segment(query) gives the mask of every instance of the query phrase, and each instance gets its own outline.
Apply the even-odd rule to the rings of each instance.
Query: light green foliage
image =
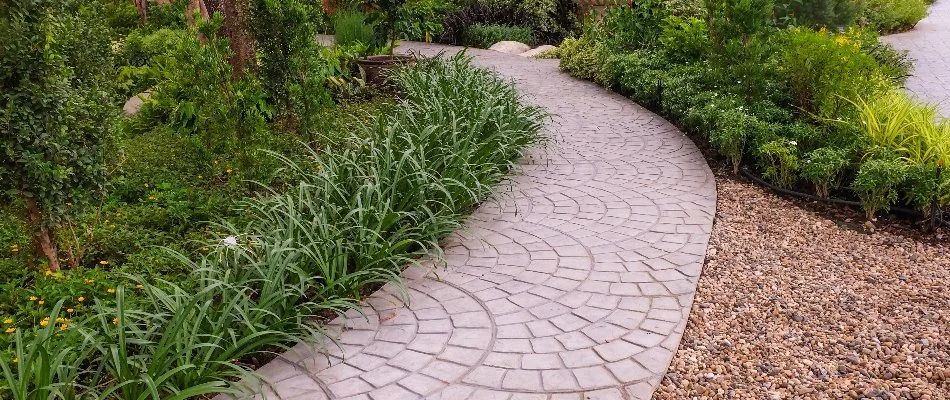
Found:
[[[410,0],[406,4],[400,11],[400,15],[398,20],[399,28],[403,38],[408,40],[419,41],[433,40],[443,33],[444,29],[442,23],[442,19],[444,15],[457,9],[459,6],[452,1],[436,0]]]
[[[682,62],[689,62],[703,59],[710,45],[708,28],[704,20],[692,17],[669,16],[663,20],[663,32],[659,39],[670,58]]]
[[[867,0],[867,7],[865,13],[865,17],[869,24],[876,29],[885,32],[899,31],[909,29],[916,25],[920,20],[926,17],[928,4],[925,0]]]
[[[26,203],[31,230],[52,229],[68,221],[103,196],[107,180],[106,159],[115,136],[114,123],[118,110],[113,104],[113,69],[108,30],[96,5],[80,1],[17,0],[0,3],[0,35],[3,39],[3,49],[0,53],[0,142],[0,185],[4,202]],[[51,266],[56,255],[47,254]]]
[[[897,200],[899,186],[906,180],[906,165],[899,159],[878,159],[868,159],[860,166],[855,179],[851,186],[861,200],[868,219],[872,221],[878,211],[888,211]]]
[[[807,154],[801,165],[801,174],[803,178],[811,182],[815,187],[817,193],[821,196],[829,196],[831,191],[838,188],[841,183],[842,172],[849,163],[848,152],[842,149],[833,147],[824,147],[815,150]]]
[[[339,10],[334,16],[333,20],[334,32],[334,44],[341,46],[349,46],[358,43],[371,46],[374,42],[373,33],[373,27],[367,23],[365,14],[359,11],[351,10]]]
[[[777,139],[763,144],[757,149],[758,155],[764,171],[763,176],[777,183],[779,186],[789,188],[793,186],[796,180],[797,173],[800,167],[799,151],[797,142],[785,139]]]
[[[612,54],[606,44],[591,39],[585,36],[580,39],[569,38],[564,40],[559,48],[558,53],[560,57],[560,68],[566,71],[575,77],[582,79],[588,79],[605,85],[609,85],[608,73],[607,68],[609,58]]]
[[[782,52],[779,67],[782,76],[788,83],[794,103],[799,108],[817,118],[830,119],[840,118],[848,113],[852,107],[848,99],[863,97],[879,92],[887,87],[887,81],[876,60],[862,51],[862,47],[859,41],[863,31],[852,29],[842,34],[832,34],[823,30],[815,32],[807,29],[795,28],[784,31]]]
[[[603,37],[603,39],[613,51],[653,48],[659,46],[659,39],[663,31],[663,20],[668,16],[667,11],[660,0],[638,1],[635,8],[620,6],[607,9],[603,18],[594,28],[594,34]]]
[[[872,144],[887,149],[912,164],[950,165],[950,122],[939,118],[935,106],[918,103],[900,91],[893,91],[868,102],[862,101],[858,104],[859,110],[859,128]]]
[[[500,41],[514,41],[528,44],[529,46],[533,44],[532,32],[530,28],[495,25],[476,24],[467,28],[463,36],[463,45],[481,48],[487,48]]]

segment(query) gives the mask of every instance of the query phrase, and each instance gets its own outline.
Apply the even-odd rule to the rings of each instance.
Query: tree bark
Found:
[[[224,18],[223,33],[230,39],[230,46],[233,53],[230,62],[232,69],[232,80],[239,80],[250,70],[254,69],[256,59],[254,38],[250,33],[247,25],[248,7],[247,0],[223,0],[220,2]]]
[[[196,23],[196,21],[194,17],[197,9],[200,20],[209,20],[209,13],[207,8],[203,0],[190,0],[190,4],[186,10],[186,19],[189,26],[194,27]]]
[[[35,199],[29,196],[26,196],[27,203],[26,208],[28,222],[32,230],[32,237],[35,249],[40,257],[45,257],[48,261],[48,266],[50,270],[55,272],[60,270],[60,266],[56,244],[54,237],[50,229],[43,219],[42,213]]]
[[[141,24],[144,25],[148,22],[148,5],[147,0],[132,0],[138,12]]]

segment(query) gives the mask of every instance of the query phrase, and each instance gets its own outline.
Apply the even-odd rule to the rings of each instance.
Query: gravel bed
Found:
[[[950,399],[950,255],[949,232],[925,234],[905,223],[878,222],[879,227],[864,225],[860,212],[782,198],[718,172],[718,212],[702,277],[687,329],[668,373],[653,399]]]

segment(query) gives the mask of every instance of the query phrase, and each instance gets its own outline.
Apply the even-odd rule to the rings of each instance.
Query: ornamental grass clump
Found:
[[[21,400],[84,398],[157,400],[201,398],[219,393],[240,397],[248,386],[256,391],[269,383],[252,371],[257,364],[299,341],[326,339],[316,322],[322,317],[358,309],[360,296],[379,285],[398,281],[401,270],[438,248],[438,241],[459,227],[465,215],[491,195],[526,147],[539,141],[542,110],[521,104],[515,88],[492,73],[473,68],[468,58],[458,56],[420,61],[417,67],[399,71],[394,78],[403,98],[384,113],[371,117],[361,130],[352,132],[301,160],[277,155],[291,176],[301,177],[297,185],[284,191],[266,190],[239,205],[244,224],[217,224],[221,236],[196,258],[168,250],[190,274],[187,282],[151,281],[136,275],[127,275],[129,284],[109,289],[115,301],[96,301],[85,318],[61,322],[59,304],[45,326],[21,331],[5,321],[16,341],[11,356],[0,351],[0,397]]]

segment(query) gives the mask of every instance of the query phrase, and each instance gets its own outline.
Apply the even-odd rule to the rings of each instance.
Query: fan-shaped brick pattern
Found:
[[[557,61],[528,59],[491,52],[471,50],[476,62],[514,80],[527,101],[543,106],[553,116],[545,131],[550,140],[545,148],[532,149],[521,161],[520,173],[499,189],[496,199],[480,207],[468,220],[464,229],[443,242],[446,265],[429,262],[404,272],[407,294],[389,284],[366,300],[363,317],[355,312],[330,324],[338,343],[312,349],[300,344],[259,371],[275,383],[257,395],[273,399],[480,399],[648,399],[667,367],[684,330],[713,220],[716,192],[713,177],[698,149],[671,124],[622,97],[558,72]],[[454,48],[411,43],[400,48],[429,54]]]

